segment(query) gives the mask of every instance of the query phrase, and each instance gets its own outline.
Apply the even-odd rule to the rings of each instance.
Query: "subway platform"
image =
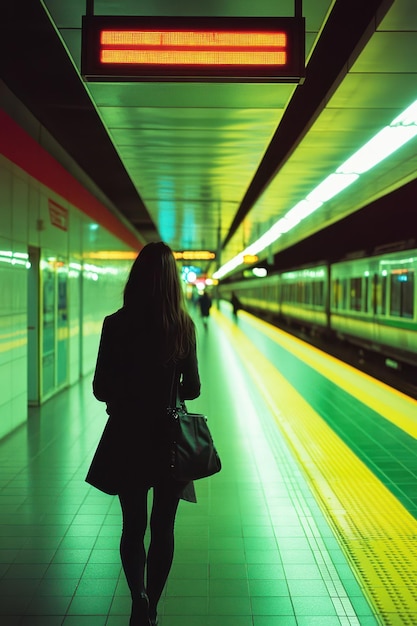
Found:
[[[188,408],[206,414],[223,463],[221,474],[196,482],[198,504],[181,502],[177,519],[174,565],[159,608],[161,626],[411,626],[417,624],[417,487],[417,403],[294,338],[242,312],[235,321],[227,304],[212,313],[206,329],[196,317],[202,393]],[[0,442],[0,623],[5,626],[128,626],[130,601],[119,558],[121,517],[117,498],[100,493],[85,483],[84,477],[106,419],[104,405],[92,398],[90,377],[32,410],[27,423]]]

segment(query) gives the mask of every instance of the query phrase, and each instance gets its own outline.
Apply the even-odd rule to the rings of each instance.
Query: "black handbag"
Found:
[[[213,441],[207,422],[206,415],[188,412],[185,403],[181,401],[176,390],[175,396],[171,393],[173,401],[167,410],[170,432],[170,471],[173,478],[179,481],[191,481],[210,476],[217,473],[221,470],[221,461]],[[176,377],[174,370],[174,382]]]

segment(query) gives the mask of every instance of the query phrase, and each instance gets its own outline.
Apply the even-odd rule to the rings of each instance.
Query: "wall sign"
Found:
[[[69,214],[67,209],[61,206],[52,200],[48,198],[48,205],[51,224],[56,227],[67,232],[68,228],[68,216]]]

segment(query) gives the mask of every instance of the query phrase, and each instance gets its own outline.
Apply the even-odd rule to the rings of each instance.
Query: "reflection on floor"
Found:
[[[197,483],[198,504],[181,503],[178,516],[174,565],[160,607],[160,626],[376,626],[377,622],[329,526],[314,499],[298,465],[281,438],[266,408],[214,318],[209,320],[207,330],[198,320],[200,365],[203,388],[201,398],[189,404],[191,409],[207,413],[224,466],[220,474]],[[90,488],[83,479],[105,419],[104,407],[92,397],[89,377],[46,403],[41,410],[33,411],[27,424],[0,443],[1,474],[0,479],[0,622],[6,626],[128,626],[130,603],[118,552],[121,522],[118,500]]]

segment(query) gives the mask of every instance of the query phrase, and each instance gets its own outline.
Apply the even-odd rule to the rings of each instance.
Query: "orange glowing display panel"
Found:
[[[93,81],[138,81],[142,80],[173,81],[228,81],[299,82],[304,74],[304,18],[139,18],[99,16],[84,16],[83,22],[82,71],[83,79]]]

